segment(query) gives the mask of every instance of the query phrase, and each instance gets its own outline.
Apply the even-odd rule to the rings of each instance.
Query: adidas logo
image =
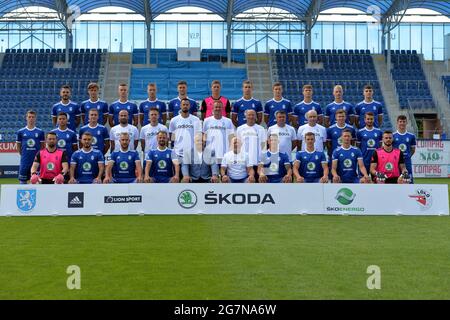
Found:
[[[77,196],[71,200],[70,203],[70,204],[75,205],[73,204],[77,204],[79,205],[83,203],[81,201]]]
[[[84,192],[69,192],[68,195],[68,208],[83,208],[84,206]]]

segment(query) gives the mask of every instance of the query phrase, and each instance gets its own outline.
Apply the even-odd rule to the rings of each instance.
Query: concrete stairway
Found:
[[[386,64],[384,55],[380,54],[374,54],[372,56],[375,68],[386,107],[393,127],[392,129],[395,130],[395,125],[397,117],[402,114],[406,115],[408,118],[408,130],[417,134],[415,127],[415,121],[412,114],[405,110],[400,109],[399,100],[395,90],[395,85],[393,81],[390,73],[387,69],[387,64]]]
[[[118,87],[120,83],[125,83],[130,85],[130,81],[132,60],[132,53],[108,53],[107,55],[105,64],[106,66],[103,79],[101,96],[106,102],[111,103],[118,99]]]
[[[249,78],[253,83],[254,87],[254,97],[260,100],[263,104],[273,96],[272,91],[272,73],[271,60],[269,54],[249,53],[246,56],[247,74]]]
[[[447,68],[443,61],[425,61],[422,55],[420,55],[420,59],[422,66],[424,72],[428,83],[433,100],[436,105],[437,110],[440,122],[443,127],[444,131],[448,134],[450,133],[450,105],[447,97],[447,93],[445,88],[443,87],[441,77],[444,75],[448,75]]]

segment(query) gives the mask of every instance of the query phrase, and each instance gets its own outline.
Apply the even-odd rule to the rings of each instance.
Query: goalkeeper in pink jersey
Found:
[[[63,184],[66,176],[69,170],[67,155],[65,151],[56,148],[57,137],[55,132],[49,132],[46,136],[46,147],[38,152],[34,160],[31,170],[31,183],[34,184],[38,183],[47,184]],[[38,168],[39,170],[39,176],[38,173]]]

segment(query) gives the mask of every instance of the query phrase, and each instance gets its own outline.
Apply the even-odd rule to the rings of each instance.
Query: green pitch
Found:
[[[252,299],[450,299],[450,217],[363,217],[341,216],[211,216],[194,216],[52,217],[0,218],[0,299]],[[367,267],[375,264],[381,268],[381,290],[370,290],[366,288]],[[68,290],[66,268],[75,264],[81,268],[81,290]],[[417,181],[421,183],[448,183],[450,179]],[[0,182],[10,183],[16,180]]]

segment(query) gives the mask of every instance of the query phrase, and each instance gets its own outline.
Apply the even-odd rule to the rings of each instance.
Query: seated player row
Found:
[[[273,126],[276,122],[275,115],[277,111],[284,110],[288,116],[287,123],[296,128],[307,123],[306,113],[311,110],[316,110],[319,124],[329,127],[337,122],[335,116],[337,110],[343,109],[348,116],[346,122],[358,128],[364,127],[364,115],[368,112],[374,113],[375,126],[380,128],[383,121],[383,111],[381,103],[373,100],[374,91],[371,85],[366,85],[363,92],[364,100],[355,106],[345,101],[343,97],[343,88],[339,85],[335,86],[333,92],[335,100],[326,107],[324,113],[319,103],[313,102],[313,88],[310,84],[303,86],[303,101],[295,105],[283,97],[283,86],[277,82],[273,86],[273,99],[266,102],[263,109],[262,103],[253,97],[253,86],[251,81],[247,80],[243,82],[243,97],[231,104],[229,100],[221,95],[221,85],[219,81],[214,80],[211,89],[212,95],[202,101],[200,111],[202,121],[212,115],[214,102],[221,101],[223,105],[222,115],[231,119],[236,127],[246,123],[245,110],[255,110],[257,114],[257,123],[261,124],[263,120],[267,127]],[[52,117],[53,123],[56,127],[58,113],[63,112],[68,113],[68,127],[75,132],[82,121],[85,126],[89,121],[89,111],[96,108],[99,113],[99,123],[105,126],[108,122],[111,128],[119,123],[119,111],[128,110],[128,123],[142,127],[150,123],[148,113],[151,108],[159,109],[160,115],[158,120],[162,125],[180,113],[182,99],[188,99],[190,104],[189,112],[194,115],[198,115],[198,106],[196,101],[187,97],[187,85],[186,81],[180,81],[177,86],[178,96],[170,101],[167,106],[165,102],[158,100],[156,84],[152,83],[148,84],[148,99],[138,106],[132,102],[128,100],[128,85],[120,84],[118,88],[119,99],[110,105],[99,99],[99,85],[91,82],[88,86],[89,99],[79,105],[71,101],[71,88],[66,85],[61,88],[60,93],[61,101],[55,104],[52,109]]]
[[[235,132],[234,127],[229,119],[223,117],[221,111],[223,106],[220,101],[215,101],[213,115],[205,120],[203,126],[198,118],[189,114],[189,103],[188,99],[183,99],[180,115],[171,120],[169,128],[174,149],[174,154],[186,165],[191,165],[191,159],[184,154],[191,153],[196,144],[196,137],[200,136],[201,148],[196,147],[199,154],[212,151],[219,165],[225,153],[229,149],[228,142],[235,134],[244,147],[243,151],[249,158],[248,163],[253,166],[260,164],[262,154],[265,150],[267,141],[265,129],[256,124],[256,113],[252,110],[246,110],[246,117],[247,123],[239,127]],[[286,154],[290,163],[292,153],[296,147],[300,150],[306,151],[306,135],[311,132],[314,134],[314,149],[322,153],[326,142],[329,160],[335,152],[343,146],[342,132],[346,130],[351,133],[350,143],[354,144],[355,132],[352,126],[345,123],[345,111],[340,109],[337,113],[338,122],[327,130],[317,123],[317,113],[312,109],[308,114],[308,124],[301,126],[296,134],[294,129],[286,123],[286,114],[283,110],[276,113],[277,124],[268,129],[268,135],[278,137],[276,146],[271,145],[282,154]],[[37,154],[39,142],[39,129],[35,128],[35,113],[30,111],[27,115],[27,126],[18,135],[19,151],[23,152],[21,164],[21,181],[26,183],[28,179],[27,166],[31,165],[32,153]],[[353,158],[357,152],[364,156],[365,171],[370,173],[370,160],[375,149],[380,145],[381,131],[373,127],[373,114],[369,112],[365,115],[366,121],[366,127],[358,131],[358,141],[363,153],[357,148],[351,152]],[[137,128],[127,122],[128,112],[123,109],[120,113],[120,124],[112,129],[110,134],[113,154],[121,151],[121,137],[124,132],[132,142],[127,144],[128,151],[135,150],[139,141]],[[151,109],[150,114],[151,123],[141,130],[142,148],[146,157],[153,150],[157,148],[156,134],[161,131],[167,133],[167,128],[157,122],[158,116],[158,109]],[[67,118],[66,113],[59,113],[58,118],[59,127],[53,131],[57,137],[57,147],[65,150],[71,159],[70,155],[78,146],[75,133],[66,128]],[[406,130],[406,117],[402,116],[398,118],[398,127],[400,131],[396,133],[395,140],[399,146],[410,154],[414,152],[414,137],[409,139]],[[85,131],[81,132],[81,142],[85,133],[89,133],[92,138],[89,147],[93,144],[102,156],[107,148],[100,148],[101,133],[96,124],[93,132]],[[96,120],[97,112],[94,108],[90,113],[90,120]],[[108,145],[107,134],[101,143]],[[403,144],[405,135],[409,141],[409,145]],[[410,158],[406,165],[411,167]],[[65,139],[72,135],[69,141]],[[353,163],[357,162],[355,157]],[[34,137],[37,141],[33,142]]]

